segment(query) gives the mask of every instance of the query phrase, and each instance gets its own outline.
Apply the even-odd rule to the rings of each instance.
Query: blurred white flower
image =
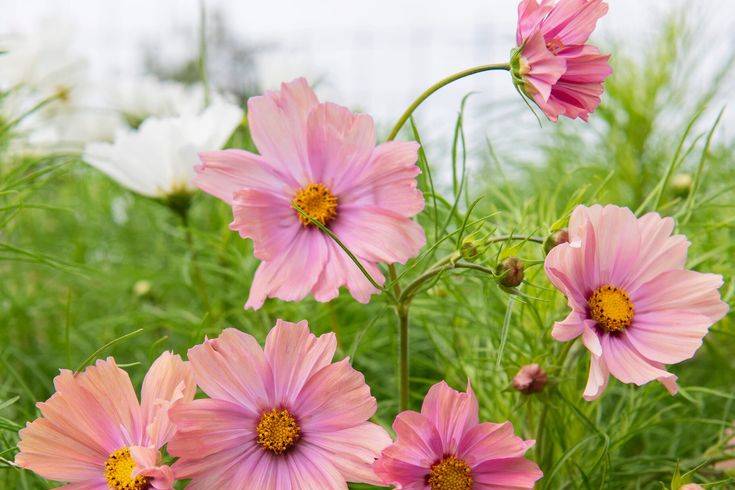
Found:
[[[118,130],[113,143],[91,143],[85,146],[84,160],[94,167],[105,173],[122,185],[142,195],[157,198],[163,198],[193,191],[191,180],[194,175],[194,166],[199,163],[198,151],[221,149],[242,120],[243,112],[238,106],[217,99],[213,104],[198,114],[186,114],[175,117],[149,117],[136,130]]]
[[[204,91],[202,85],[188,86],[174,81],[162,81],[153,77],[148,76],[135,79],[130,79],[118,81],[108,84],[106,97],[109,108],[123,115],[128,122],[136,126],[149,116],[165,117],[199,113],[205,109],[205,100]]]

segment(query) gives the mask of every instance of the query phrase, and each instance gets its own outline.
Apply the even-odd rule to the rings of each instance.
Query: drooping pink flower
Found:
[[[512,384],[514,388],[524,394],[529,394],[541,392],[544,388],[548,381],[548,376],[544,369],[539,366],[539,364],[534,363],[522,366],[513,379]]]
[[[603,82],[612,72],[608,62],[610,56],[601,54],[597,48],[586,43],[595,28],[597,20],[606,14],[609,6],[602,0],[540,0],[522,0],[518,9],[517,41],[519,48],[513,69],[517,82],[553,122],[561,115],[574,119],[578,117],[586,121],[599,104],[603,89]]]
[[[394,422],[393,427],[397,435],[397,441],[384,450],[374,466],[376,472],[386,485],[394,485],[396,489],[413,490],[477,490],[533,488],[534,482],[544,476],[538,466],[522,456],[536,441],[530,440],[525,441],[515,435],[511,423],[479,423],[477,400],[469,384],[466,393],[455,391],[442,381],[431,388],[424,400],[421,412],[405,411],[399,414]]]
[[[262,261],[255,275],[246,307],[259,309],[268,296],[294,302],[310,294],[324,303],[336,297],[342,285],[359,301],[365,303],[376,290],[337,244],[295,209],[296,204],[335,234],[353,253],[377,282],[385,280],[376,264],[402,263],[416,255],[425,242],[422,228],[410,219],[424,208],[423,194],[417,189],[417,142],[389,142],[377,146],[373,119],[366,114],[355,114],[336,104],[320,102],[305,80],[301,78],[282,85],[280,92],[271,92],[248,100],[248,118],[252,137],[261,155],[239,150],[230,150],[202,153],[194,184],[233,206],[234,218],[231,228],[254,242],[254,255]]]
[[[678,363],[692,357],[700,346],[710,326],[726,314],[729,308],[721,299],[718,290],[723,283],[722,276],[702,273],[685,269],[689,243],[683,235],[671,235],[675,225],[672,218],[662,218],[656,213],[649,213],[638,219],[628,208],[595,205],[591,207],[578,206],[572,214],[569,227],[570,242],[555,246],[545,260],[545,270],[552,283],[565,294],[572,310],[566,319],[554,325],[552,336],[558,341],[569,341],[581,335],[585,346],[592,353],[588,384],[583,395],[588,401],[599,397],[605,389],[610,373],[622,382],[640,385],[658,379],[672,394],[677,392],[676,376],[665,371],[665,365]]]
[[[42,416],[28,424],[20,433],[19,451],[15,460],[19,466],[33,471],[45,478],[70,483],[63,488],[71,490],[168,490],[173,488],[174,476],[170,466],[162,465],[159,449],[169,441],[176,430],[168,418],[168,409],[177,403],[193,399],[196,388],[190,367],[178,356],[165,352],[155,361],[145,377],[139,402],[128,374],[117,366],[113,358],[101,360],[78,375],[64,369],[54,380],[56,391],[46,402],[37,404]]]
[[[177,477],[192,478],[191,489],[217,489],[270,490],[291,489],[318,490],[347,489],[347,482],[378,483],[371,466],[377,456],[391,441],[386,431],[368,420],[375,413],[377,405],[362,375],[350,366],[348,358],[332,364],[337,338],[331,333],[317,337],[310,332],[306,320],[295,324],[279,320],[267,336],[264,350],[253,337],[235,329],[225,329],[220,336],[188,350],[198,386],[211,398],[176,405],[169,413],[179,429],[168,447],[169,453],[180,458],[173,466]]]

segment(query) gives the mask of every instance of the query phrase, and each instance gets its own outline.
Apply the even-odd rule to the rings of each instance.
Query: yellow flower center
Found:
[[[464,461],[453,456],[449,456],[432,466],[426,481],[431,490],[471,490],[473,481],[471,474],[471,469]]]
[[[257,443],[265,449],[269,450],[280,456],[294,446],[301,436],[301,430],[295,418],[285,409],[274,409],[263,413],[257,426]]]
[[[327,225],[330,221],[336,217],[337,213],[338,198],[332,194],[324,184],[318,183],[308,185],[297,192],[292,202],[313,218],[318,221],[323,225]],[[297,211],[298,218],[304,226],[312,225],[310,220]]]
[[[124,447],[112,453],[105,462],[104,475],[109,489],[114,490],[149,490],[150,477],[140,476],[133,478],[132,474],[135,467],[135,462],[128,448]]]
[[[588,300],[588,304],[590,315],[598,324],[601,327],[608,332],[620,332],[629,327],[632,323],[634,315],[634,306],[627,293],[623,289],[608,285],[603,285],[594,291]]]

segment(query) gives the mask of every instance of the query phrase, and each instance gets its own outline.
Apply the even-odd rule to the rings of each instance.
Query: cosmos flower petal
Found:
[[[531,440],[526,441],[515,435],[513,427],[510,422],[498,424],[487,422],[474,426],[464,434],[457,451],[458,456],[474,468],[488,460],[521,457],[528,449],[534,445],[535,441]]]
[[[264,354],[257,341],[252,336],[232,328],[224,329],[218,338],[209,340],[188,350],[188,357],[194,372],[197,385],[210,397],[238,404],[252,416],[256,416],[272,397],[273,388],[271,371]]]
[[[253,254],[259,259],[265,261],[272,260],[282,254],[292,246],[301,232],[306,233],[295,214],[290,202],[281,196],[268,191],[255,188],[245,188],[235,192],[232,202],[234,219],[229,228],[236,231],[244,238],[252,238],[254,245]]]
[[[518,24],[516,36],[516,41],[519,46],[537,29],[541,22],[553,8],[554,0],[542,0],[540,4],[537,0],[523,0],[519,3],[518,10]]]
[[[559,341],[567,341],[575,339],[583,333],[585,329],[584,323],[585,319],[585,315],[574,310],[572,310],[566,319],[560,322],[555,322],[552,332],[552,337]]]
[[[170,421],[168,415],[168,409],[178,401],[191,401],[194,397],[196,390],[193,374],[189,364],[181,360],[179,356],[164,351],[153,364],[146,375],[141,390],[141,406],[143,418],[150,444],[157,449],[170,440],[176,428]]]
[[[320,276],[327,258],[327,249],[326,240],[332,240],[315,229],[301,229],[296,235],[290,246],[272,260],[261,262],[256,272],[252,283],[249,297],[244,308],[259,309],[267,297],[274,297],[286,301],[299,301],[311,292]]]
[[[624,383],[633,383],[640,386],[654,380],[671,376],[666,371],[661,369],[651,361],[642,356],[633,346],[627,338],[627,334],[624,333],[619,336],[605,336],[602,340],[605,363],[611,374]]]
[[[260,153],[269,163],[285,172],[302,185],[315,181],[308,161],[307,130],[307,121],[310,111],[319,104],[317,98],[303,77],[282,85],[280,92],[269,92],[261,96],[251,97],[248,101],[248,118],[252,137]]]
[[[635,327],[628,330],[627,337],[633,347],[649,360],[669,364],[673,364],[692,358],[702,344],[702,339],[708,332],[711,321],[709,317],[683,310],[664,310],[637,315],[635,319]]]
[[[327,257],[324,268],[312,291],[316,301],[327,302],[339,295],[339,285],[345,284],[353,298],[361,303],[368,303],[372,295],[378,293],[378,289],[374,287],[358,267],[336,243],[330,239],[327,243]],[[363,258],[358,257],[361,264],[375,281],[382,286],[385,277],[375,263],[368,261]]]
[[[455,453],[463,435],[469,428],[478,425],[478,406],[477,399],[469,386],[466,394],[454,390],[443,381],[431,387],[425,398],[420,412],[431,421],[439,432],[445,452],[450,453]]]
[[[543,104],[547,102],[551,94],[552,88],[566,71],[567,65],[565,58],[556,56],[549,51],[547,47],[542,34],[538,31],[526,41],[522,53],[522,59],[526,65],[523,74],[527,92],[533,95],[534,99]]]
[[[159,461],[160,455],[159,451],[149,446],[131,446],[129,449],[136,466],[132,474],[133,477],[143,476],[150,478],[150,486],[156,490],[172,490],[175,479],[172,469],[167,465],[159,465]]]
[[[424,230],[418,223],[407,219],[391,211],[372,206],[351,206],[344,206],[333,227],[333,231],[350,250],[359,257],[363,257],[372,262],[399,263],[404,263],[410,258],[415,257],[426,242]]]
[[[334,191],[345,194],[345,201],[355,205],[373,205],[380,208],[389,210],[404,217],[409,218],[424,210],[425,202],[423,194],[418,188],[416,177],[421,172],[417,164],[419,144],[411,141],[391,141],[377,146],[372,153],[370,162],[351,180],[343,180],[339,188]]]
[[[513,458],[494,459],[490,459],[483,462],[473,468],[473,479],[475,484],[474,488],[481,490],[487,490],[503,488],[523,489],[524,488],[533,488],[536,481],[543,477],[543,473],[535,462],[526,459],[522,457],[511,457]]]
[[[603,358],[599,356],[592,355],[590,361],[590,368],[587,385],[584,391],[584,400],[591,401],[597,399],[604,391],[607,386],[609,378],[609,371]]]
[[[323,183],[338,193],[346,183],[354,180],[368,164],[375,146],[376,138],[373,118],[365,114],[354,114],[347,108],[328,102],[315,106],[309,114],[307,125],[308,158],[311,168],[312,181]]]
[[[550,11],[548,16],[540,23],[546,39],[557,39],[565,45],[576,45],[586,43],[596,26],[597,21],[607,13],[609,6],[602,0],[560,0]]]
[[[278,320],[275,327],[271,329],[266,339],[264,352],[272,371],[274,391],[272,402],[276,405],[286,404],[292,405],[298,396],[302,401],[307,391],[307,382],[324,368],[338,365],[331,362],[336,350],[337,343],[335,334],[331,332],[317,337],[309,329],[308,324],[305,320],[297,323]]]
[[[168,449],[169,453],[178,457],[197,459],[203,459],[213,454],[236,448],[243,448],[253,445],[256,434],[257,417],[251,412],[242,406],[229,401],[213,399],[198,399],[190,402],[177,404],[170,411],[170,416],[178,428],[176,436],[169,444]]]
[[[390,436],[381,426],[370,422],[365,422],[356,426],[333,432],[321,433],[315,433],[308,438],[308,444],[315,446],[324,453],[324,457],[332,462],[344,476],[347,481],[358,481],[375,485],[379,485],[383,482],[376,476],[372,466],[382,450],[392,443]]]
[[[227,149],[228,150],[199,152],[199,157],[201,164],[195,167],[196,174],[191,182],[202,190],[232,205],[237,191],[247,188],[268,191],[277,194],[293,193],[298,188],[298,184],[294,181],[289,180],[288,176],[281,173],[274,169],[260,156],[243,150]]]
[[[585,320],[582,334],[583,338],[583,342],[586,348],[591,352],[593,356],[602,356],[602,347],[600,342],[599,337],[595,329],[596,325],[596,322],[589,320]]]

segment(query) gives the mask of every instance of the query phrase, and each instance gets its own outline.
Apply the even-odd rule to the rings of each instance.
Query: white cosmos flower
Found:
[[[194,166],[199,163],[198,151],[221,149],[242,120],[243,112],[238,106],[217,99],[213,104],[198,114],[186,114],[175,117],[149,117],[136,130],[119,130],[113,143],[91,143],[85,146],[84,161],[105,173],[122,185],[144,196],[161,198],[195,190],[190,181],[194,175]]]
[[[199,113],[205,109],[204,89],[201,85],[189,86],[173,81],[162,81],[152,76],[145,76],[137,79],[128,79],[116,81],[107,85],[107,92],[106,96],[108,105],[111,109],[125,116],[128,121],[138,123],[150,116],[165,117]]]

